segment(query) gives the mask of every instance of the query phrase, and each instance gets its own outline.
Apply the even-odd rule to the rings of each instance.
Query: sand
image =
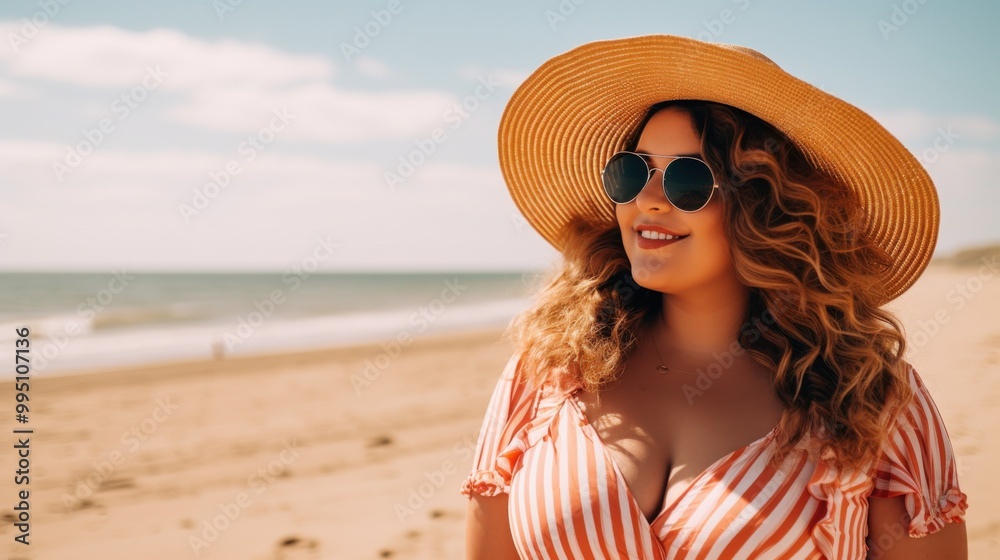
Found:
[[[168,364],[55,378],[39,377],[32,382],[30,547],[14,543],[15,466],[11,383],[0,384],[7,435],[0,465],[0,502],[5,516],[0,528],[0,555],[13,559],[263,559],[463,558],[466,498],[457,491],[468,469],[489,394],[512,350],[497,330],[427,337],[396,349],[373,345],[286,355]],[[946,420],[960,463],[962,487],[969,496],[968,526],[971,558],[996,558],[1000,549],[1000,507],[989,498],[1000,496],[1000,483],[995,475],[1000,446],[992,431],[1000,419],[1000,271],[934,264],[908,293],[890,305],[903,318],[912,345],[910,359],[924,378]]]

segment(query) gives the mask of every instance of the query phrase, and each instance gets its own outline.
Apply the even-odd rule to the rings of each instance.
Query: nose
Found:
[[[662,170],[655,168],[650,171],[646,184],[637,196],[635,201],[640,210],[647,212],[655,212],[670,208],[670,204],[666,198],[662,186],[663,181],[662,176]]]

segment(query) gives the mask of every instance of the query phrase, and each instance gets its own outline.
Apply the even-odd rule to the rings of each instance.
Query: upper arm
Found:
[[[535,413],[539,390],[524,382],[519,366],[519,357],[516,353],[508,361],[492,393],[480,432],[470,471],[462,484],[460,492],[469,497],[466,525],[466,557],[470,559],[498,559],[509,560],[518,558],[510,528],[508,511],[510,482],[527,445],[525,431],[529,428]]]
[[[466,526],[466,560],[517,560],[519,557],[514,544],[509,525],[508,511],[509,495],[504,492],[495,496],[471,495],[469,501]]]
[[[914,399],[896,419],[889,432],[874,474],[873,488],[868,500],[868,537],[869,557],[887,559],[934,558],[967,559],[967,539],[964,518],[968,504],[966,495],[960,488],[957,461],[945,423],[931,395],[915,370],[910,366],[909,379],[914,392]]]
[[[868,547],[868,558],[880,560],[912,560],[929,559],[952,560],[967,560],[968,556],[966,527],[965,523],[949,523],[932,534],[917,538],[908,536],[910,517],[906,510],[903,495],[890,498],[869,497],[868,534],[866,540]]]

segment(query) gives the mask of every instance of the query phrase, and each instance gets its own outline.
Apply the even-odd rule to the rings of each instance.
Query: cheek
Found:
[[[731,267],[731,245],[726,233],[721,212],[716,211],[705,215],[702,223],[697,224],[699,234],[695,249],[695,257],[707,267],[719,270]]]
[[[705,268],[716,272],[725,270],[731,267],[730,245],[724,235],[718,235],[708,239],[703,239],[704,243],[697,248],[697,254],[696,258],[702,263]]]
[[[620,227],[628,220],[628,205],[615,205],[615,213],[616,219]]]
[[[627,235],[631,230],[630,226],[625,224],[630,224],[634,221],[628,210],[630,205],[616,205],[615,212],[616,218],[623,241],[626,239]]]

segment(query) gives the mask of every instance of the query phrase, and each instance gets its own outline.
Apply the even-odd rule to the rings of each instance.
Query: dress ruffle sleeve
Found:
[[[511,479],[520,457],[527,448],[527,438],[525,433],[536,413],[540,391],[531,386],[520,368],[520,355],[516,354],[509,359],[492,393],[479,434],[471,471],[461,485],[460,493],[471,497],[472,493],[488,496],[495,496],[501,493],[509,493]]]
[[[866,494],[871,485],[870,476],[864,470],[856,468],[841,469],[835,466],[833,450],[824,449],[807,487],[811,495],[822,502],[825,512],[812,529],[812,540],[825,558],[864,558],[864,539],[852,539],[844,521],[851,517],[851,512],[863,510],[862,505],[867,499]]]
[[[910,380],[914,393],[914,398],[909,407],[900,413],[883,447],[882,456],[877,465],[872,496],[882,498],[904,496],[905,508],[910,517],[908,533],[911,537],[920,537],[934,533],[950,522],[964,522],[964,515],[967,508],[967,496],[959,488],[958,469],[950,438],[938,409],[915,369],[910,367]]]

